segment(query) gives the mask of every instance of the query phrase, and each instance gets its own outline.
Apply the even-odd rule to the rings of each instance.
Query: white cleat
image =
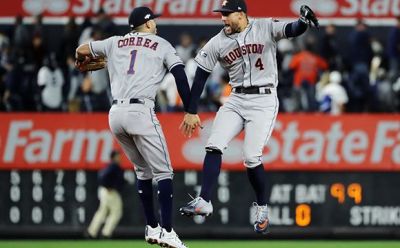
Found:
[[[159,226],[161,225],[157,225],[157,227],[153,228],[149,225],[146,225],[145,230],[145,239],[147,243],[152,244],[159,244],[160,242],[160,238],[162,230],[163,229]]]
[[[190,216],[200,215],[203,216],[208,216],[212,215],[213,211],[213,207],[211,203],[211,201],[207,202],[201,197],[197,197],[184,206],[179,209],[181,215]]]
[[[172,248],[188,248],[179,238],[178,236],[172,228],[171,232],[167,232],[163,227],[161,234],[160,242],[159,243],[161,247]]]
[[[260,206],[256,203],[253,203],[253,206],[256,207],[256,220],[254,224],[254,231],[257,233],[263,234],[267,234],[269,231],[269,224],[268,209],[267,205]]]

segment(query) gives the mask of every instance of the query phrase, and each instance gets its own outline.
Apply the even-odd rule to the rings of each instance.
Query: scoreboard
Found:
[[[383,237],[399,237],[400,233],[400,173],[338,172],[267,172],[267,187],[271,228],[271,237],[306,235],[316,237],[356,235],[364,236],[371,235]],[[97,193],[97,172],[92,170],[8,170],[0,171],[0,237],[14,237],[30,235],[36,236],[81,235],[90,222],[98,206]],[[214,214],[206,219],[200,217],[190,218],[179,215],[178,208],[190,200],[189,194],[197,195],[200,189],[201,173],[197,171],[176,172],[174,180],[175,227],[182,235],[197,236],[208,236],[212,234],[222,237],[251,237],[255,235],[252,229],[255,209],[252,205],[254,195],[245,173],[239,172],[222,171],[213,199]],[[144,221],[140,204],[136,191],[134,171],[126,170],[125,175],[126,184],[122,196],[124,204],[124,214],[114,235],[119,236],[139,237],[143,235]]]

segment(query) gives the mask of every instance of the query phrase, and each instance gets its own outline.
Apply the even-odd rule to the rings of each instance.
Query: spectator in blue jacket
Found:
[[[123,170],[120,166],[121,159],[119,151],[112,151],[110,157],[111,161],[108,166],[100,171],[98,175],[99,185],[99,192],[100,204],[98,209],[95,214],[87,231],[89,237],[96,238],[101,225],[105,223],[101,234],[103,238],[109,238],[112,236],[113,232],[122,216],[123,203],[120,194],[123,188],[124,184]]]

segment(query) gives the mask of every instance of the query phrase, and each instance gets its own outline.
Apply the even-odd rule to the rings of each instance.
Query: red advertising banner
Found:
[[[42,14],[46,17],[75,16],[90,16],[97,12],[102,8],[109,14],[115,17],[126,17],[134,7],[141,6],[148,6],[158,13],[163,13],[163,18],[172,19],[208,19],[219,18],[219,16],[211,11],[220,6],[223,0],[15,0],[7,2],[3,8],[0,8],[0,17],[13,17],[17,15],[29,16],[33,15]],[[248,10],[249,16],[260,17],[269,17],[292,18],[298,16],[300,5],[305,4],[310,5],[320,18],[357,18],[361,17],[368,18],[392,18],[400,15],[400,0],[281,0],[277,1],[273,0],[247,0]]]
[[[324,115],[286,114],[281,114],[278,118],[272,137],[266,145],[263,156],[263,160],[267,170],[367,171],[400,171],[400,115],[346,115],[339,117],[332,117]],[[108,128],[107,114],[0,114],[0,169],[97,169],[102,167],[108,160],[109,153],[113,148],[118,146]],[[203,160],[205,154],[204,147],[210,132],[214,114],[202,114],[201,118],[205,127],[190,139],[184,138],[179,131],[178,127],[182,119],[182,114],[160,114],[159,119],[163,127],[172,161],[175,170],[201,169]],[[242,158],[243,135],[238,135],[230,144],[223,157],[223,168],[230,170],[244,170]],[[130,168],[130,164],[126,159],[122,162],[126,168]]]

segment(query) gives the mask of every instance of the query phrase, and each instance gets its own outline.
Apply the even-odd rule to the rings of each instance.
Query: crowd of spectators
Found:
[[[371,35],[368,26],[360,19],[347,36],[347,49],[340,48],[335,25],[328,25],[320,32],[311,34],[295,40],[282,40],[277,43],[279,75],[278,95],[282,112],[323,112],[335,115],[347,112],[353,113],[372,112],[400,112],[400,17],[395,27],[391,27],[384,43]],[[40,111],[89,112],[108,111],[112,102],[107,69],[85,74],[78,72],[74,67],[74,53],[78,45],[89,41],[103,39],[116,34],[116,26],[110,17],[101,11],[94,17],[85,19],[81,25],[77,25],[75,18],[71,18],[64,28],[63,33],[55,34],[61,39],[60,46],[56,51],[48,51],[44,34],[48,29],[42,22],[41,16],[36,16],[33,25],[26,25],[21,17],[16,17],[14,25],[10,32],[0,32],[0,111],[4,112],[25,111]],[[229,77],[218,63],[207,83],[201,98],[200,111],[215,111],[223,104],[230,92]],[[175,45],[178,54],[186,64],[186,70],[190,85],[193,80],[196,68],[194,57],[207,41],[206,37],[195,42],[190,33],[182,33],[179,43]],[[173,77],[167,74],[162,83],[161,90],[157,93],[156,110],[160,112],[168,112],[183,111],[182,102],[179,98]]]

